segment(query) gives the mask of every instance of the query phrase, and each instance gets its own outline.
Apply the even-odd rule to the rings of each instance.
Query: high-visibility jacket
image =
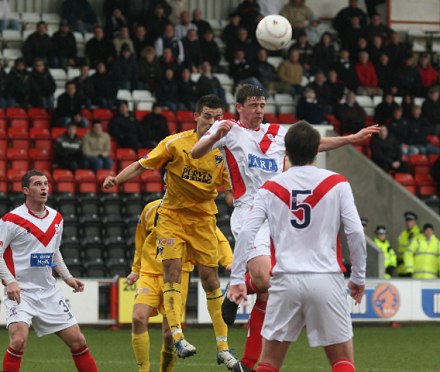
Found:
[[[440,265],[440,241],[434,234],[429,240],[423,235],[419,236],[413,240],[408,249],[404,254],[404,263],[406,272],[411,273],[413,278],[418,279],[437,279]]]
[[[406,274],[405,266],[403,260],[404,253],[406,252],[412,240],[420,235],[420,229],[417,224],[410,229],[406,229],[399,235],[398,240],[398,246],[396,254],[397,254],[397,261],[398,269],[397,267],[398,274]]]
[[[383,251],[384,255],[385,278],[391,278],[392,276],[392,272],[397,265],[397,259],[396,254],[394,250],[391,246],[388,240],[383,241],[376,237],[374,240],[375,244]]]

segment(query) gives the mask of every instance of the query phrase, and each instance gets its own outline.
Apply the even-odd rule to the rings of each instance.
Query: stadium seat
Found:
[[[175,121],[167,121],[169,133],[172,134],[178,133],[180,131],[178,123]]]
[[[74,181],[74,177],[73,172],[67,169],[55,169],[52,174],[53,178],[55,182],[64,181],[69,181],[73,182]]]
[[[97,214],[94,214],[90,215],[84,215],[80,217],[80,221],[82,230],[82,236],[85,238],[95,237],[96,236],[101,237],[101,231],[102,223],[100,218]]]
[[[136,110],[143,111],[151,111],[153,106],[153,102],[138,102],[136,105]]]
[[[230,222],[230,216],[228,215],[221,215],[223,216],[218,216],[217,221],[217,225],[223,233],[225,236],[232,235],[231,231]]]
[[[55,184],[55,188],[56,192],[61,193],[77,194],[76,193],[76,186],[74,181],[56,181]]]
[[[2,216],[8,212],[10,211],[10,202],[8,197],[5,192],[2,191],[0,187],[0,216]],[[5,175],[0,172],[0,184],[3,183],[5,183],[6,185],[5,179]]]
[[[8,161],[8,165],[10,169],[22,170],[27,171],[29,170],[29,157],[27,148],[14,148],[16,147],[7,149],[6,156]]]
[[[70,214],[77,215],[78,209],[78,201],[76,197],[72,195],[66,194],[56,195],[55,199],[57,203],[57,207],[59,211],[62,215],[66,214]]]
[[[173,111],[167,110],[163,110],[161,113],[162,115],[166,117],[167,121],[175,121],[177,120],[175,115]]]
[[[100,199],[95,195],[83,195],[78,198],[80,213],[83,214],[93,215],[94,214],[98,215],[100,213],[101,205]]]
[[[415,180],[417,184],[418,189],[417,190],[417,194],[420,196],[426,196],[437,195],[437,186],[435,181],[430,174],[420,173],[416,173],[415,176]]]
[[[93,119],[96,120],[111,120],[113,116],[113,112],[109,109],[100,108],[96,108],[92,110]]]
[[[416,182],[412,175],[408,173],[396,173],[394,176],[395,180],[399,183],[406,189],[413,194],[416,194],[417,188]]]
[[[141,212],[146,203],[142,197],[141,198],[140,192],[126,195],[125,194],[122,198],[125,211],[125,215],[130,216],[135,216],[140,215]]]
[[[7,134],[11,147],[23,148],[28,149],[29,147],[29,133],[27,128],[14,128],[12,127],[8,129]]]
[[[96,183],[96,177],[95,173],[91,170],[87,169],[77,169],[74,175],[76,182],[91,182]]]
[[[106,265],[108,268],[108,273],[110,277],[117,276],[126,277],[130,272],[130,268],[128,263],[126,259],[121,257],[122,258],[112,258],[106,261]]]
[[[104,244],[101,239],[97,236],[93,236],[95,237],[91,237],[84,239],[83,239],[82,243],[84,259],[87,260],[99,258],[104,259],[106,248]]]
[[[66,237],[78,237],[80,233],[80,227],[77,218],[78,217],[74,214],[64,214],[63,217],[64,222],[63,225],[63,238]]]
[[[50,120],[51,118],[51,116],[47,110],[43,108],[28,108],[27,112],[29,119],[33,120],[31,121],[40,120]]]
[[[102,208],[102,214],[106,216],[115,215],[119,215],[119,217],[122,213],[122,209],[123,205],[122,200],[117,194],[114,193],[110,194],[104,195],[100,197]]]
[[[117,148],[116,151],[116,159],[120,162],[124,161],[128,161],[132,162],[138,160],[137,153],[134,149],[128,148]]]
[[[81,278],[84,274],[83,265],[80,259],[68,257],[64,260],[67,267],[68,267],[71,274],[73,276],[77,278]]]
[[[145,116],[151,113],[151,111],[149,110],[136,110],[134,113],[135,118],[139,121],[142,121]]]
[[[194,120],[192,121],[184,121],[180,123],[180,131],[185,131],[192,130],[196,129],[196,124]]]
[[[297,118],[295,114],[290,113],[286,114],[287,113],[281,114],[281,113],[278,115],[279,123],[284,124],[292,124],[296,122],[297,120]]]
[[[56,140],[57,138],[61,136],[66,132],[66,128],[65,128],[56,127],[51,129],[51,135],[52,139]]]
[[[430,173],[430,171],[431,165],[427,156],[422,154],[419,154],[415,155],[411,155],[409,158],[409,163],[411,166],[415,174],[420,173]]]
[[[429,158],[429,163],[430,161],[431,166],[435,163],[440,156],[440,154],[431,154],[427,157]]]
[[[122,215],[118,215],[113,214],[109,215],[108,215],[103,218],[103,224],[106,238],[107,237],[121,237],[125,236],[125,223],[121,216]]]
[[[91,278],[105,278],[107,273],[106,267],[104,262],[105,261],[99,258],[95,258],[97,259],[84,260],[83,263],[85,270],[85,276]]]
[[[193,111],[187,110],[178,110],[176,113],[176,117],[177,121],[184,122],[194,122],[194,115]]]
[[[52,138],[49,129],[32,127],[30,130],[29,134],[29,138],[31,139],[33,147],[38,148],[43,150],[52,149]]]
[[[2,133],[6,133],[7,129],[7,123],[6,119],[0,119],[0,130]]]
[[[28,130],[29,128],[29,123],[27,119],[11,119],[10,122],[10,128],[22,128]]]
[[[141,102],[154,102],[155,100],[154,96],[153,96],[149,90],[133,90],[132,93],[132,98],[134,101]]]
[[[126,234],[127,240],[134,238],[138,224],[138,215],[141,213],[142,207],[135,214],[131,215],[127,215],[125,219],[126,230]]]
[[[17,107],[10,107],[6,109],[6,117],[9,119],[27,119],[28,117],[27,113],[26,113],[25,109]]]

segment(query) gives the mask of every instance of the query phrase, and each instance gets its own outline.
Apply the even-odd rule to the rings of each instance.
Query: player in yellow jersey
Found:
[[[163,280],[162,263],[157,259],[156,234],[153,229],[156,212],[161,200],[159,199],[147,204],[140,215],[135,237],[135,256],[133,261],[132,272],[128,275],[127,280],[131,284],[139,280],[133,311],[132,334],[132,345],[140,372],[151,372],[149,355],[150,343],[148,331],[148,321],[150,316],[154,316],[159,312],[164,316],[163,303]],[[160,360],[160,372],[172,372],[177,358],[173,352],[173,339],[165,316],[162,323],[163,339]],[[233,257],[231,248],[228,241],[217,227],[219,258],[220,264],[230,270]],[[189,282],[189,274],[194,268],[190,262],[184,262],[182,269],[182,285],[181,289],[182,299],[182,309],[185,309]]]
[[[180,357],[188,357],[196,354],[196,348],[185,339],[181,326],[181,283],[182,259],[185,248],[198,266],[202,285],[206,293],[208,311],[212,320],[217,344],[217,361],[226,365],[228,369],[239,369],[239,362],[230,351],[227,339],[227,327],[222,318],[221,312],[222,294],[218,277],[217,267],[218,263],[217,252],[216,223],[215,216],[217,209],[215,202],[218,186],[227,185],[226,189],[230,189],[228,177],[221,153],[215,149],[199,159],[193,159],[189,153],[198,140],[223,114],[223,103],[215,94],[199,98],[194,116],[197,126],[196,130],[187,131],[167,137],[145,157],[129,165],[116,176],[110,176],[105,179],[103,187],[110,188],[138,176],[145,170],[165,168],[167,174],[166,181],[167,188],[162,205],[158,208],[157,235],[157,250],[162,259],[164,278],[164,306],[172,334],[176,353]]]

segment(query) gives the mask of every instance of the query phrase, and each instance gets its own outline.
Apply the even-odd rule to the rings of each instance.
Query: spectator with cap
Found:
[[[382,251],[384,255],[384,260],[385,278],[388,279],[392,278],[397,265],[397,261],[396,254],[390,243],[387,239],[387,231],[385,227],[380,225],[376,227],[375,231],[375,235],[374,242]]]
[[[67,125],[67,129],[64,134],[57,138],[55,146],[55,162],[58,167],[71,170],[73,172],[77,169],[84,168],[84,161],[83,154],[81,148],[81,140],[77,134],[77,127],[75,123],[70,123]]]
[[[101,169],[111,169],[113,164],[113,160],[109,157],[111,146],[111,139],[109,134],[103,131],[103,127],[101,121],[94,121],[92,124],[92,130],[84,136],[82,144],[82,151],[88,167],[95,172]]]
[[[419,237],[421,233],[417,221],[418,217],[416,213],[412,211],[408,211],[403,214],[405,221],[405,229],[401,233],[398,238],[397,261],[397,269],[399,277],[411,277],[412,273],[407,271],[404,261],[404,255],[411,245],[413,240]]]
[[[74,36],[70,29],[69,23],[65,20],[61,20],[59,27],[59,30],[53,34],[52,39],[51,67],[56,68],[61,68],[66,69],[70,66],[71,67],[76,65],[77,54],[77,50],[76,41]]]
[[[109,122],[109,132],[112,137],[118,142],[119,147],[131,148],[137,151],[141,146],[141,129],[139,123],[132,113],[129,111],[128,102],[125,100],[120,100],[118,104],[117,112]]]
[[[23,48],[23,55],[26,65],[29,67],[33,65],[35,59],[38,58],[43,59],[47,64],[51,55],[52,49],[52,42],[50,37],[47,33],[47,25],[43,20],[37,23],[37,27],[36,31],[28,36],[24,43]]]
[[[320,18],[314,15],[310,18],[310,22],[308,26],[304,30],[307,36],[308,41],[313,47],[321,41],[322,35],[326,32],[326,28],[320,23]]]
[[[440,240],[434,235],[434,226],[430,223],[426,223],[423,227],[423,233],[414,238],[408,248],[404,253],[404,268],[408,276],[412,276],[413,279],[437,279],[439,275]]]

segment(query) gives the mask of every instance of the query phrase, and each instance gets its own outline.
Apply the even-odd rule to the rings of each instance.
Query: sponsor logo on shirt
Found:
[[[33,267],[41,267],[52,266],[53,258],[53,253],[31,253],[30,262],[30,266]]]
[[[215,163],[217,166],[221,164],[223,160],[223,157],[219,155],[214,155],[215,159]]]
[[[174,245],[175,241],[174,242],[174,238],[159,238],[158,240],[158,244],[159,246]]]
[[[274,173],[278,171],[277,163],[276,163],[275,159],[269,158],[262,158],[252,154],[248,154],[248,167],[251,168],[257,168],[267,172]]]
[[[206,170],[201,170],[194,168],[190,165],[186,165],[183,170],[182,173],[182,179],[186,179],[189,180],[203,183],[207,184],[211,184],[213,176]]]

